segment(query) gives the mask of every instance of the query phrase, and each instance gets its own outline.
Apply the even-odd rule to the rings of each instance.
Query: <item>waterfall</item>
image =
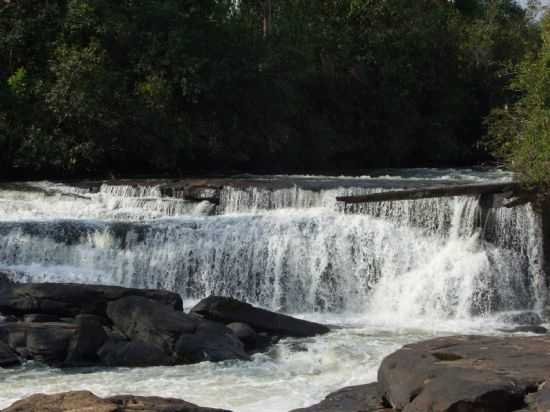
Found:
[[[22,280],[115,284],[143,288],[161,288],[179,292],[185,299],[199,299],[212,293],[231,296],[270,308],[290,312],[340,312],[373,313],[396,317],[466,318],[495,311],[539,308],[545,297],[545,284],[541,266],[540,227],[530,206],[511,209],[498,209],[493,212],[489,227],[478,228],[479,200],[473,197],[464,197],[376,203],[345,209],[334,200],[339,195],[371,193],[382,189],[375,184],[370,187],[338,187],[316,190],[293,187],[271,190],[260,187],[237,188],[224,187],[216,213],[208,202],[195,203],[162,196],[158,187],[103,186],[90,200],[36,196],[16,196],[11,192],[0,192],[0,268],[12,270]]]

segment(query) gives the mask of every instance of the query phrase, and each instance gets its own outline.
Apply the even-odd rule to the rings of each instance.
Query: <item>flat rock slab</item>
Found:
[[[342,389],[329,395],[320,403],[307,408],[297,409],[290,412],[391,412],[392,410],[384,405],[377,383],[355,386]]]
[[[526,337],[504,337],[456,336],[430,340],[406,346],[384,359],[378,373],[378,380],[383,397],[395,410],[407,412],[507,412],[522,410],[527,407],[526,400],[528,394],[537,392],[550,375],[550,336]]]
[[[324,334],[330,331],[328,327],[317,323],[306,321],[255,307],[247,303],[241,302],[235,299],[225,297],[211,296],[199,302],[191,311],[192,312],[213,321],[229,324],[237,322],[246,324],[250,326],[257,332],[266,332],[270,334],[288,337],[309,337]]]
[[[75,316],[82,313],[92,314],[105,317],[108,303],[128,296],[139,296],[159,302],[179,311],[184,310],[181,298],[177,293],[159,290],[147,290],[127,288],[112,286],[69,284],[47,283],[25,283],[0,286],[0,313],[7,315],[15,315],[36,314],[62,316]]]
[[[119,396],[103,399],[96,396],[90,392],[84,391],[77,391],[51,395],[37,394],[16,402],[9,407],[3,410],[3,412],[74,412],[78,411],[101,412],[230,412],[218,409],[203,408],[179,399],[170,399],[151,397],[140,397],[129,395]]]

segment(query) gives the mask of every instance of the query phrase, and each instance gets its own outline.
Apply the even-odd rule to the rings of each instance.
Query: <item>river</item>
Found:
[[[445,169],[389,170],[360,176],[245,176],[259,183],[242,187],[226,186],[220,192],[220,205],[163,196],[161,189],[150,183],[131,186],[104,184],[92,192],[80,185],[41,182],[0,186],[0,267],[20,280],[111,284],[144,288],[160,288],[180,292],[188,308],[210,293],[231,296],[274,310],[333,325],[335,330],[324,337],[284,340],[267,353],[255,355],[251,362],[205,363],[187,366],[134,369],[108,369],[58,370],[30,363],[17,370],[0,370],[0,408],[31,393],[87,389],[101,396],[128,393],[182,398],[201,405],[241,411],[283,412],[320,401],[326,394],[342,387],[373,382],[381,359],[404,344],[435,336],[468,333],[498,334],[500,328],[510,327],[507,314],[525,310],[542,310],[547,290],[541,266],[541,239],[539,223],[530,206],[494,210],[489,227],[478,228],[478,198],[461,197],[373,204],[346,209],[335,200],[338,195],[367,193],[422,185],[509,181],[513,176],[499,170]]]

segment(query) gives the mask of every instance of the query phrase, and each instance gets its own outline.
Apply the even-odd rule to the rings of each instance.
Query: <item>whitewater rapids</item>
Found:
[[[312,339],[283,341],[267,354],[256,355],[253,361],[142,369],[62,371],[29,364],[18,370],[0,370],[0,408],[30,393],[88,389],[101,396],[128,393],[182,398],[201,405],[243,411],[283,412],[320,401],[328,393],[342,387],[374,381],[381,358],[406,343],[439,335],[459,333],[500,333],[507,311],[541,310],[546,297],[546,286],[541,267],[540,225],[530,206],[495,210],[488,227],[478,227],[479,203],[475,196],[375,204],[346,210],[334,200],[338,195],[366,193],[432,182],[437,184],[509,180],[511,176],[501,171],[443,170],[429,169],[359,177],[293,176],[261,177],[266,180],[293,181],[281,189],[224,187],[218,205],[165,197],[155,185],[141,186],[102,185],[94,194],[75,186],[43,182],[28,184],[29,189],[0,188],[0,269],[10,271],[19,280],[94,283],[173,290],[181,294],[188,305],[212,293],[239,298],[261,306],[337,326],[329,335]],[[322,189],[310,190],[312,182],[322,183]]]

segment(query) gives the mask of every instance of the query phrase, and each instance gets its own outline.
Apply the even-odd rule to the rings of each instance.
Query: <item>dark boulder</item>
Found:
[[[206,361],[217,362],[234,359],[246,360],[250,359],[245,352],[243,344],[233,332],[222,324],[205,320],[199,323],[196,331],[192,334],[185,333],[180,336],[176,344],[175,351],[178,361],[185,363],[192,363]]]
[[[12,280],[11,275],[5,272],[0,272],[0,289],[2,289],[13,286],[16,283]]]
[[[216,412],[230,412],[217,409],[203,408],[179,399],[169,399],[153,397],[140,397],[129,395],[119,396],[103,399],[96,396],[90,392],[83,391],[50,395],[40,394],[34,395],[16,402],[9,407],[3,410],[3,412],[74,412],[78,411],[101,412]]]
[[[4,343],[0,341],[0,367],[5,368],[19,365],[20,361],[16,353],[12,351],[10,347]]]
[[[191,311],[200,315],[207,319],[228,324],[237,322],[241,323],[245,323],[252,327],[256,332],[266,332],[270,334],[288,337],[308,337],[328,333],[330,329],[323,325],[298,319],[255,307],[251,305],[231,298],[212,296],[204,299],[195,306]]]
[[[543,320],[539,314],[535,312],[529,311],[524,312],[503,314],[501,317],[503,321],[507,323],[511,323],[521,325],[530,325],[537,326],[542,324]]]
[[[134,289],[111,286],[81,285],[75,284],[29,283],[27,284],[14,284],[0,289],[0,313],[16,315],[35,314],[73,317],[82,313],[93,314],[104,317],[108,303],[129,296],[139,296],[162,303],[176,310],[182,310],[182,300],[178,294],[166,291]]]
[[[501,330],[504,332],[513,333],[529,333],[540,334],[544,334],[548,333],[548,329],[542,326],[528,325],[524,325],[526,326],[519,326],[515,328],[509,329],[505,329]]]
[[[329,395],[321,402],[313,406],[301,409],[297,409],[290,412],[391,412],[392,409],[385,405],[378,389],[378,384],[375,383],[371,384],[345,388]]]
[[[99,349],[98,354],[102,365],[112,367],[139,367],[162,366],[168,366],[174,364],[172,357],[167,354],[159,347],[146,343],[138,341],[124,341],[116,339],[110,339]]]
[[[248,325],[244,323],[240,323],[236,322],[237,323],[231,323],[226,326],[246,345],[250,345],[255,346],[258,336],[254,329]]]
[[[165,353],[170,354],[174,351],[176,342],[181,334],[186,333],[193,334],[196,330],[198,325],[198,321],[182,312],[175,311],[172,307],[165,305],[153,300],[137,296],[130,296],[118,300],[108,304],[107,312],[107,316],[118,329],[131,340],[136,340],[156,346],[162,349]]]
[[[427,411],[442,412],[509,412],[524,409],[526,395],[537,390],[540,383],[546,380],[550,366],[550,357],[547,352],[550,345],[550,337],[503,337],[458,336],[435,339],[408,345],[384,359],[378,373],[378,380],[383,397],[397,410],[404,410],[408,412],[423,412]]]
[[[46,364],[54,366],[61,366],[67,357],[70,342],[77,330],[76,326],[64,323],[37,323],[35,324],[27,324],[27,329],[26,350],[33,359]]]
[[[98,351],[104,344],[107,341],[108,337],[101,323],[101,318],[94,315],[78,315],[76,318],[76,325],[77,329],[69,345],[67,357],[65,361],[65,366],[85,366],[94,365],[99,362]]]

